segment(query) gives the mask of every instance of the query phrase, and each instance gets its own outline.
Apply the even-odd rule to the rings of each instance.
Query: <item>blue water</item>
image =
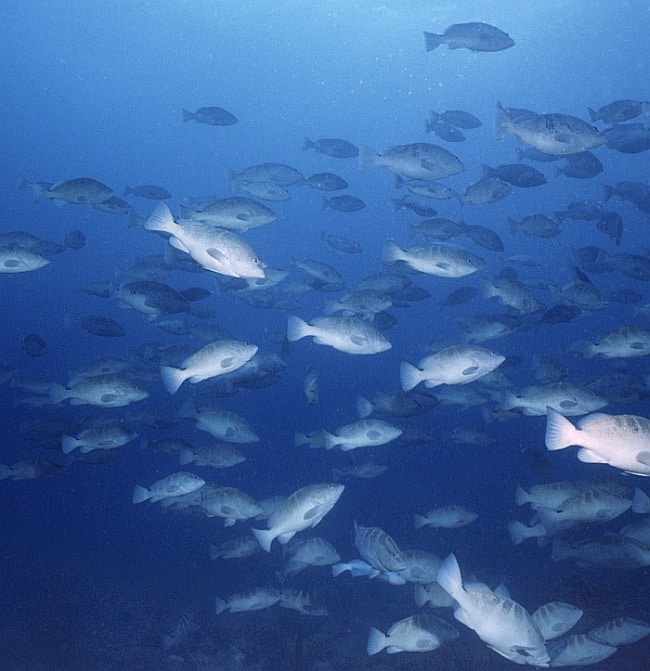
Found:
[[[650,25],[646,2],[360,2],[279,0],[275,2],[84,2],[7,0],[0,11],[0,59],[3,64],[1,232],[20,230],[59,243],[74,229],[86,235],[86,247],[52,256],[50,265],[33,272],[2,275],[2,363],[15,369],[14,382],[34,378],[65,384],[70,373],[103,356],[141,357],[143,345],[204,345],[188,336],[172,336],[150,324],[143,315],[83,291],[87,282],[125,282],[122,271],[147,255],[164,253],[166,241],[118,216],[74,205],[35,202],[31,189],[18,190],[21,179],[52,182],[84,176],[102,181],[121,195],[126,185],[157,184],[171,191],[170,207],[232,194],[227,173],[268,161],[287,163],[307,175],[328,171],[341,175],[368,207],[352,214],[320,209],[324,193],[299,186],[287,202],[269,203],[278,220],[243,236],[268,265],[287,269],[298,280],[291,258],[324,260],[343,274],[347,289],[381,268],[382,247],[389,236],[402,245],[425,243],[408,238],[407,225],[419,223],[414,212],[392,210],[394,174],[380,169],[362,173],[355,159],[339,160],[302,148],[303,138],[343,138],[379,151],[404,143],[432,141],[459,155],[467,170],[443,183],[459,192],[481,177],[481,164],[516,163],[516,139],[494,139],[495,104],[580,116],[617,99],[649,99],[650,62],[643,51]],[[250,559],[210,562],[207,549],[262,523],[244,522],[225,530],[220,519],[167,513],[159,504],[131,504],[132,490],[179,470],[177,457],[139,448],[141,442],[175,435],[202,446],[211,439],[186,420],[165,429],[139,422],[140,412],[173,418],[192,391],[187,383],[173,398],[163,389],[156,364],[140,383],[150,396],[127,408],[21,405],[25,394],[9,383],[0,386],[0,464],[43,457],[63,466],[55,478],[0,482],[1,670],[289,669],[507,669],[513,665],[485,648],[474,633],[457,623],[461,638],[433,653],[368,657],[365,648],[369,626],[385,629],[415,612],[410,585],[399,587],[312,567],[288,584],[316,593],[330,615],[313,619],[279,607],[255,613],[214,615],[214,598],[272,583],[283,562],[279,549]],[[399,364],[463,340],[454,317],[508,311],[481,298],[452,309],[438,306],[453,289],[495,276],[512,254],[529,254],[542,265],[517,271],[546,308],[556,303],[545,285],[571,283],[572,250],[594,244],[612,253],[649,253],[647,216],[629,203],[614,199],[606,205],[623,216],[624,231],[619,248],[591,222],[564,221],[561,235],[550,240],[508,234],[507,219],[562,210],[570,201],[602,201],[602,185],[626,180],[647,183],[648,153],[626,154],[599,147],[604,173],[587,181],[555,176],[554,164],[533,164],[548,177],[548,185],[519,189],[498,203],[476,207],[449,201],[424,201],[442,216],[490,227],[504,239],[505,254],[489,252],[463,237],[453,241],[487,260],[486,270],[458,281],[410,273],[411,280],[431,293],[428,300],[390,309],[398,324],[385,333],[394,347],[381,355],[352,357],[304,339],[289,348],[283,341],[288,311],[250,306],[237,294],[221,293],[216,276],[197,267],[197,273],[172,272],[161,280],[178,289],[202,287],[214,293],[200,306],[214,310],[216,322],[234,336],[281,355],[286,365],[275,385],[213,400],[248,419],[262,438],[259,444],[240,446],[248,461],[225,471],[190,468],[215,484],[236,486],[259,500],[332,478],[332,469],[348,465],[347,455],[293,447],[294,433],[355,422],[356,398],[399,389]],[[575,601],[587,612],[580,633],[618,614],[650,620],[648,570],[589,569],[551,561],[550,550],[531,541],[512,547],[506,522],[528,515],[514,504],[515,486],[601,476],[642,488],[646,480],[575,460],[575,448],[551,454],[544,449],[544,416],[486,423],[480,409],[441,405],[424,415],[394,422],[428,432],[434,438],[423,445],[362,448],[354,459],[374,458],[389,470],[375,480],[348,480],[342,498],[316,529],[347,560],[354,557],[354,522],[386,529],[402,548],[423,548],[442,558],[454,551],[464,572],[494,587],[501,582],[531,611],[549,600]],[[518,388],[535,384],[531,362],[534,353],[555,356],[567,369],[570,382],[583,384],[615,370],[642,384],[648,360],[585,359],[572,345],[623,325],[649,326],[633,306],[615,304],[565,323],[526,328],[486,345],[509,357],[507,371]],[[124,421],[140,434],[117,461],[102,465],[75,464],[50,440],[29,440],[34,423],[47,419],[84,420],[98,415]],[[426,54],[421,31],[442,32],[449,24],[481,20],[500,27],[516,40],[514,48],[491,54],[441,48]],[[447,143],[423,132],[428,110],[465,109],[483,122],[463,143]],[[412,514],[453,502],[478,511],[478,520],[461,530],[412,530]],[[128,336],[109,340],[64,325],[64,314],[101,314],[119,321]],[[232,111],[240,122],[228,128],[182,122],[182,110],[212,105]],[[598,669],[644,669],[650,649],[646,640],[622,649]],[[610,272],[589,277],[604,295],[627,287],[648,298],[648,283]],[[449,435],[458,426],[479,426],[497,439],[491,446],[455,445]],[[193,613],[198,626],[176,647],[163,652],[160,635],[171,632],[185,613]],[[311,321],[334,294],[299,295],[295,313]],[[321,230],[356,240],[365,252],[349,257],[320,241]],[[306,404],[301,382],[313,366],[321,370],[319,405]],[[48,344],[47,355],[35,359],[20,348],[22,337],[37,332]],[[650,416],[646,399],[606,406],[604,412]],[[157,203],[130,197],[139,216],[148,216]],[[613,532],[636,517],[629,513],[605,528]]]

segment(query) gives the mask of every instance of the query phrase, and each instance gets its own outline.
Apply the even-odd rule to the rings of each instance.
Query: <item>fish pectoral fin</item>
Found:
[[[212,258],[222,263],[227,263],[228,258],[223,252],[216,248],[212,247],[206,249],[206,253]]]
[[[574,400],[568,399],[564,399],[558,404],[561,408],[566,409],[570,409],[574,408],[578,405],[577,404]]]
[[[115,401],[119,398],[117,394],[111,393],[105,393],[100,396],[99,399],[102,403],[110,403]]]
[[[638,453],[637,454],[635,458],[638,463],[645,465],[650,465],[650,451],[642,451]]]
[[[306,520],[312,519],[315,517],[319,514],[320,514],[321,509],[320,505],[316,505],[304,512],[303,519]]]
[[[366,343],[366,339],[362,337],[357,335],[354,335],[350,337],[351,342],[356,345],[359,346],[364,346]]]
[[[439,261],[435,263],[435,267],[445,270],[449,269],[450,267],[449,263]]]
[[[225,516],[230,517],[234,516],[235,515],[235,511],[233,507],[229,505],[222,505],[221,507],[221,511]]]
[[[462,375],[466,376],[475,374],[478,370],[478,366],[474,365],[475,366],[470,366],[466,368],[462,371]]]
[[[236,219],[241,221],[248,222],[250,221],[250,216],[246,214],[242,213],[238,213],[236,216]]]
[[[554,139],[558,142],[562,143],[567,144],[571,143],[573,138],[572,138],[571,134],[567,133],[557,133],[554,137]]]
[[[634,341],[629,343],[629,345],[628,345],[630,349],[639,350],[645,350],[646,348],[643,342],[638,341]]]
[[[232,366],[234,361],[233,357],[226,357],[220,361],[220,367],[223,368],[228,368]]]
[[[381,433],[379,431],[372,429],[374,430],[371,430],[367,431],[366,435],[368,439],[373,440],[373,441],[378,439],[381,437]]]

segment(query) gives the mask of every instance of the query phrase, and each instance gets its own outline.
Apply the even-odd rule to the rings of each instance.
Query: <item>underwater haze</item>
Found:
[[[3,326],[0,360],[0,576],[0,671],[184,671],[507,670],[521,666],[646,671],[650,657],[650,250],[650,59],[644,49],[650,29],[650,5],[640,0],[452,1],[232,0],[125,1],[6,0],[0,10],[0,50],[3,66],[0,262]]]

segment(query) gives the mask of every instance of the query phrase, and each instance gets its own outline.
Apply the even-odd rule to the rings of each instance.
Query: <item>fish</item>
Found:
[[[511,235],[520,232],[530,236],[544,238],[550,238],[555,237],[561,233],[557,222],[543,214],[535,214],[529,215],[518,221],[509,217],[508,219],[509,225],[509,230]]]
[[[389,238],[385,244],[382,258],[385,263],[390,263],[402,261],[413,270],[427,274],[441,277],[454,278],[464,277],[480,271],[486,266],[483,259],[463,249],[444,245],[433,245],[413,246],[403,249]]]
[[[100,407],[122,407],[146,398],[150,395],[126,377],[115,374],[100,375],[85,377],[65,387],[56,383],[51,383],[49,391],[50,402],[55,405],[69,399],[71,405],[79,405],[88,404]]]
[[[303,395],[307,403],[311,405],[316,405],[319,401],[319,380],[322,372],[316,368],[312,368],[304,378],[302,387]]]
[[[349,254],[359,254],[363,252],[363,249],[361,245],[355,241],[349,238],[326,233],[322,230],[321,235],[321,240],[325,241],[329,246],[338,251]]]
[[[230,467],[245,461],[246,457],[238,450],[226,444],[217,443],[213,445],[209,445],[199,448],[188,447],[182,446],[179,452],[179,465],[184,466],[191,463],[201,466],[220,468]]]
[[[576,634],[557,641],[551,642],[548,647],[548,652],[550,656],[550,667],[558,667],[578,665],[582,666],[594,664],[608,658],[616,652],[617,648],[594,640],[584,634]]]
[[[650,624],[640,620],[628,617],[621,616],[612,619],[588,632],[589,638],[605,644],[617,647],[621,645],[629,645],[638,642],[650,634]]]
[[[403,554],[391,536],[379,527],[363,527],[355,522],[355,535],[354,544],[361,557],[373,570],[369,577],[375,577],[381,572],[398,572],[407,568],[407,564]]]
[[[303,141],[302,150],[314,149],[317,152],[327,155],[331,157],[340,159],[353,158],[359,156],[359,149],[349,141],[337,138],[324,138],[313,141],[305,137]]]
[[[126,332],[120,323],[106,316],[98,315],[85,315],[78,317],[72,317],[66,314],[64,322],[65,327],[73,326],[78,327],[93,335],[101,337],[122,337],[126,336]]]
[[[517,280],[506,280],[497,285],[482,277],[481,282],[483,297],[488,300],[492,298],[497,298],[500,303],[515,310],[521,314],[528,314],[536,312],[541,309],[541,305],[523,283]]]
[[[224,541],[219,547],[212,545],[209,546],[209,555],[211,562],[219,558],[226,560],[231,559],[240,559],[253,556],[258,553],[261,549],[258,542],[251,535],[246,535]]]
[[[150,216],[145,223],[145,230],[166,232],[170,235],[169,242],[173,247],[187,253],[202,267],[212,272],[231,277],[252,278],[264,278],[264,265],[253,249],[243,240],[230,231],[216,228],[200,222],[191,221],[181,226],[175,222],[167,205],[162,201]]]
[[[283,187],[288,187],[302,182],[305,178],[303,174],[295,168],[285,164],[274,162],[267,162],[247,167],[240,173],[229,172],[229,179],[232,185],[236,186],[241,183],[256,182],[272,182]]]
[[[435,528],[459,528],[469,524],[478,518],[478,514],[460,505],[449,505],[433,509],[423,515],[414,514],[413,523],[416,530],[426,527]]]
[[[298,185],[302,185],[322,191],[338,191],[348,188],[349,184],[341,177],[332,173],[326,172],[324,173],[315,173],[299,182]]]
[[[336,449],[340,451],[348,451],[362,447],[376,446],[386,444],[395,440],[403,433],[401,429],[382,420],[374,419],[363,419],[324,433],[325,449]]]
[[[386,149],[383,153],[377,153],[365,145],[360,148],[359,163],[361,171],[367,171],[377,167],[382,167],[411,179],[434,180],[452,176],[461,173],[465,170],[464,165],[456,155],[441,147],[427,143],[414,143],[416,144],[400,145]]]
[[[471,240],[482,247],[491,251],[500,252],[504,252],[504,245],[499,235],[494,231],[486,226],[478,225],[466,225],[464,232]]]
[[[268,529],[255,529],[251,530],[263,550],[270,552],[273,540],[278,539],[279,544],[286,545],[296,533],[316,526],[335,505],[345,489],[344,485],[332,483],[308,485],[297,490],[281,503],[268,519]]]
[[[591,122],[601,121],[606,124],[617,124],[635,119],[644,113],[643,102],[637,100],[623,99],[614,101],[603,106],[596,110],[589,107],[587,109]]]
[[[21,349],[31,357],[36,358],[46,355],[49,350],[47,343],[39,334],[33,333],[29,333],[22,337],[20,342],[21,346]]]
[[[199,123],[217,126],[227,126],[237,124],[238,120],[232,113],[220,107],[212,106],[199,108],[194,113],[183,108],[183,122],[193,121]]]
[[[41,458],[37,458],[17,462],[10,466],[4,464],[0,464],[0,480],[9,479],[13,481],[26,480],[30,480],[53,477],[59,474],[62,470],[63,466],[55,462]]]
[[[482,22],[471,22],[451,25],[441,35],[424,31],[425,45],[426,52],[431,51],[443,44],[447,45],[449,49],[458,49],[463,48],[477,52],[496,52],[511,48],[515,45],[514,40],[506,33],[500,29],[490,24]]]
[[[193,384],[235,371],[253,358],[259,347],[245,342],[228,339],[212,342],[183,360],[179,368],[161,364],[160,371],[163,382],[168,392],[173,396],[186,379]]]
[[[77,204],[90,206],[104,202],[115,195],[113,190],[102,182],[91,178],[83,177],[53,183],[31,182],[25,179],[21,186],[32,186],[37,201],[50,199],[59,204]]]
[[[211,226],[241,233],[273,222],[278,218],[271,209],[259,202],[249,198],[240,196],[226,198],[212,201],[200,210],[195,210],[181,205],[178,222],[181,226],[188,222],[199,222]]]
[[[258,587],[245,592],[233,594],[225,600],[218,597],[215,598],[215,609],[217,616],[227,610],[232,613],[256,611],[268,608],[278,603],[281,597],[279,591],[274,588]]]
[[[162,187],[154,185],[138,185],[133,187],[126,185],[123,196],[133,195],[137,197],[153,200],[165,200],[171,198],[172,194]]]
[[[352,195],[341,195],[323,199],[322,204],[322,209],[331,209],[339,212],[350,213],[357,212],[367,207],[364,201]]]
[[[96,450],[114,449],[122,446],[130,442],[136,438],[138,434],[133,430],[121,423],[110,422],[84,429],[73,436],[64,434],[61,438],[61,446],[63,454],[68,454],[77,448],[83,454]]]
[[[462,385],[470,383],[478,379],[497,368],[505,361],[505,357],[493,351],[473,345],[459,344],[444,349],[421,360],[417,367],[403,361],[400,366],[400,380],[403,391],[409,391],[423,381],[429,389],[443,384],[450,385]]]
[[[263,512],[262,507],[248,494],[234,487],[216,487],[206,486],[201,490],[200,507],[207,517],[220,517],[224,519],[224,527],[231,527],[239,520],[255,518]]]
[[[520,664],[525,664],[545,668],[549,667],[551,660],[540,631],[528,611],[515,601],[491,590],[485,585],[473,583],[464,585],[459,565],[454,554],[450,554],[443,562],[438,571],[436,580],[449,594],[455,601],[454,617],[470,628],[493,650],[505,658]]]
[[[294,537],[286,547],[286,551],[285,555],[288,560],[280,575],[283,581],[290,577],[294,576],[311,566],[329,566],[337,562],[341,559],[335,548],[327,541],[319,537],[312,537],[305,539],[298,539]]]
[[[528,116],[521,119],[513,118],[512,114],[497,103],[496,135],[499,140],[509,135],[515,135],[522,142],[544,153],[556,156],[562,156],[581,153],[596,148],[606,142],[606,137],[599,132],[597,128],[578,118],[570,115],[557,113]]]
[[[600,174],[604,171],[604,167],[598,158],[590,151],[568,155],[564,158],[566,162],[563,166],[556,168],[556,174],[562,174],[568,177],[576,179],[590,179]]]
[[[13,274],[34,271],[39,269],[49,264],[50,260],[39,254],[19,245],[0,246],[0,273],[7,274]]]
[[[495,177],[489,176],[482,179],[468,186],[459,197],[462,204],[479,205],[490,204],[498,201],[508,196],[512,193],[512,188],[506,183]]]
[[[541,172],[531,166],[518,163],[513,164],[504,164],[500,165],[495,168],[483,165],[483,173],[484,177],[493,177],[498,179],[503,182],[522,188],[527,188],[539,186],[547,184],[547,179]]]
[[[605,463],[624,472],[637,475],[650,476],[650,420],[636,415],[609,415],[602,413],[594,413],[580,419],[576,426],[552,408],[548,408],[545,441],[548,451],[560,450],[573,445],[579,446],[578,459],[586,463]]]
[[[475,115],[463,110],[446,110],[439,114],[431,110],[430,115],[433,119],[439,117],[445,122],[460,128],[469,130],[478,128],[483,124]]]
[[[549,407],[566,416],[581,415],[596,411],[608,404],[606,400],[585,387],[567,382],[558,382],[540,386],[531,386],[514,393],[506,390],[502,393],[500,405],[502,410],[510,410],[517,409],[527,416],[533,416],[546,415]]]
[[[179,497],[199,490],[205,485],[205,481],[197,475],[187,472],[179,471],[156,481],[148,488],[138,485],[134,488],[133,497],[133,503],[136,504],[146,501],[155,502],[170,498]]]
[[[394,623],[385,634],[375,627],[371,627],[366,648],[368,655],[372,656],[385,649],[388,654],[403,652],[430,652],[437,649],[444,643],[459,638],[459,633],[456,628],[434,615],[426,614],[417,614]]]
[[[122,307],[128,307],[142,313],[150,320],[163,315],[176,314],[190,311],[191,307],[190,303],[182,294],[171,287],[161,282],[150,280],[140,280],[123,284],[108,293],[120,302]]]
[[[221,409],[213,405],[208,404],[196,407],[191,402],[181,409],[181,416],[194,418],[196,427],[211,434],[215,438],[230,443],[255,443],[261,440],[247,420],[235,413]]]
[[[634,358],[648,355],[650,351],[650,329],[636,326],[624,326],[612,331],[606,332],[598,336],[595,342],[585,342],[583,353],[586,358],[591,358],[598,355],[607,358]]]
[[[465,232],[466,227],[464,222],[458,222],[444,218],[432,218],[414,225],[408,224],[410,236],[416,235],[420,235],[434,238],[441,241],[445,241],[457,237]]]
[[[356,317],[321,317],[316,319],[310,324],[296,316],[290,314],[287,325],[287,341],[294,342],[306,337],[313,337],[316,344],[329,346],[344,353],[355,355],[369,355],[383,352],[391,349],[391,343],[377,330],[369,324]]]

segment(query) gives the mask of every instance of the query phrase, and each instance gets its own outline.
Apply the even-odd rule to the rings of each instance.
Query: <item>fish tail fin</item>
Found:
[[[594,110],[588,107],[587,106],[588,115],[589,113],[590,121],[593,123],[600,119],[600,114]]]
[[[495,131],[497,140],[501,140],[511,133],[511,121],[506,111],[503,107],[500,102],[497,102],[497,111],[495,127]]]
[[[191,112],[185,109],[182,110],[183,116],[183,122],[187,122],[194,119],[195,115]]]
[[[642,109],[643,123],[645,128],[650,128],[650,102],[647,101],[642,103]]]
[[[252,532],[262,549],[267,552],[271,552],[271,546],[272,542],[275,537],[273,530],[271,529],[266,530],[262,529],[251,529]]]
[[[632,504],[631,510],[635,513],[640,514],[646,514],[650,512],[650,498],[644,491],[637,487],[635,487],[633,495]]]
[[[402,260],[403,256],[403,251],[395,241],[391,239],[388,239],[385,244],[383,251],[382,257],[382,261],[385,263],[396,262],[394,261]]]
[[[614,186],[613,188],[612,186],[602,183],[603,200],[606,202],[610,200],[615,194]]]
[[[137,504],[147,500],[150,498],[149,490],[142,486],[136,485],[134,489],[133,494],[132,500],[133,504]]]
[[[513,545],[518,545],[531,536],[528,532],[529,527],[519,521],[508,521],[508,530],[510,538]]]
[[[517,232],[519,227],[519,223],[515,220],[511,218],[508,218],[509,228],[510,235],[513,235]]]
[[[64,454],[68,454],[74,450],[77,446],[77,439],[71,436],[67,435],[63,435],[61,441],[62,451]]]
[[[382,650],[386,647],[386,637],[381,631],[374,627],[371,627],[368,639],[367,646],[367,654],[372,655],[376,654]]]
[[[208,549],[209,553],[209,557],[210,561],[214,561],[220,557],[221,553],[219,549],[216,545],[212,544],[210,544]]]
[[[359,156],[359,166],[360,170],[365,172],[370,170],[378,165],[378,160],[379,156],[376,152],[366,145],[362,145],[360,149]]]
[[[341,469],[333,468],[332,471],[332,477],[334,482],[338,482],[342,479],[343,475],[343,471]]]
[[[517,505],[520,506],[525,504],[529,502],[530,498],[529,499],[529,494],[522,486],[517,486],[515,494],[515,500]]]
[[[2,480],[11,477],[12,473],[12,469],[8,466],[4,464],[0,464],[0,480]]]
[[[498,291],[496,286],[491,282],[485,278],[481,278],[480,283],[481,285],[483,298],[488,299],[498,296]]]
[[[294,446],[299,447],[310,443],[310,438],[303,433],[298,431],[294,432]]]
[[[163,365],[160,368],[160,374],[164,385],[167,391],[172,395],[176,393],[186,378],[185,370]]]
[[[427,519],[423,516],[416,514],[413,516],[413,520],[414,530],[418,530],[424,527],[427,523]]]
[[[51,383],[49,390],[49,397],[50,403],[55,405],[61,403],[67,396],[67,392],[65,388],[61,385],[56,383]]]
[[[215,611],[217,615],[218,615],[225,611],[228,607],[228,605],[226,601],[218,597],[215,597]]]
[[[364,419],[371,415],[374,409],[372,402],[367,399],[363,397],[359,396],[357,399],[357,414],[360,419]]]
[[[311,328],[307,322],[294,315],[289,315],[287,323],[287,340],[290,342],[294,342],[310,335],[311,335]]]
[[[182,466],[186,465],[190,463],[194,460],[194,454],[191,449],[184,448],[180,450],[179,457],[179,465]]]
[[[452,552],[441,564],[436,574],[436,580],[447,593],[454,598],[463,590],[461,571],[455,556]]]
[[[406,392],[416,387],[422,379],[421,372],[418,368],[407,362],[401,362],[400,367],[400,379],[402,390]]]
[[[302,149],[305,150],[311,149],[316,147],[316,143],[304,136]]]
[[[340,562],[336,563],[331,566],[332,575],[333,577],[337,577],[348,569],[348,565],[344,563]]]
[[[176,225],[171,212],[169,208],[165,202],[162,200],[145,222],[144,227],[146,230],[157,231],[170,232]]]
[[[424,31],[423,32],[425,43],[425,50],[428,52],[433,50],[440,46],[442,42],[443,35]]]
[[[123,194],[124,196],[128,196],[129,194],[133,193],[133,188],[128,185],[126,185]]]
[[[545,442],[546,446],[549,451],[561,450],[575,444],[577,431],[573,424],[560,413],[547,405],[547,423],[545,435]]]

